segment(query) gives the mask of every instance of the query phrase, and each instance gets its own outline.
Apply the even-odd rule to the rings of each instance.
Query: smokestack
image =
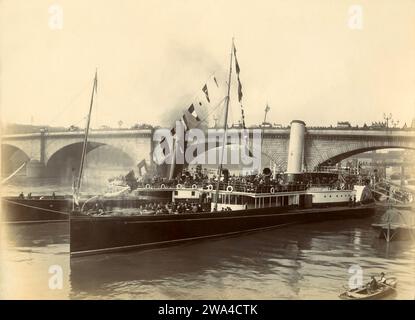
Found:
[[[287,174],[292,175],[298,174],[302,173],[303,166],[304,148],[305,123],[305,122],[299,120],[293,120],[291,123],[290,136],[288,153],[287,166]]]

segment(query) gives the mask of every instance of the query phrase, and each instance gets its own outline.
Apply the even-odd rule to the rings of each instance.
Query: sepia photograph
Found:
[[[185,318],[212,316],[265,316],[262,300],[415,300],[415,0],[260,0],[256,1],[220,0],[0,0],[0,140],[1,144],[0,227],[0,300],[154,300],[152,318],[175,316]],[[191,301],[206,301],[196,307]]]

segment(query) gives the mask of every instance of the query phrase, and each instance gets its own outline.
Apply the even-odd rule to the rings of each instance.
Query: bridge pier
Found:
[[[26,166],[26,176],[31,178],[35,178],[44,177],[46,174],[46,168],[44,164],[38,160],[30,160],[28,164]]]

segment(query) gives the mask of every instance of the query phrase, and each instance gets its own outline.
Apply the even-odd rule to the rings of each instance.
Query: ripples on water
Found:
[[[415,243],[408,241],[392,242],[388,244],[377,238],[370,226],[372,219],[368,219],[318,223],[292,226],[229,238],[196,242],[190,244],[143,252],[91,256],[73,259],[69,262],[68,253],[68,227],[67,223],[28,225],[3,225],[1,231],[2,244],[0,298],[20,298],[99,299],[104,298],[127,299],[322,299],[335,299],[347,284],[349,276],[348,269],[351,265],[358,264],[364,269],[366,279],[371,275],[383,271],[399,279],[397,299],[414,299]],[[64,270],[64,289],[51,291],[47,286],[49,277],[48,269],[51,264],[60,264]]]
[[[69,294],[69,234],[68,223],[52,223],[52,224],[12,225],[0,224],[0,299],[65,299]],[[49,269],[51,265],[58,265],[62,267],[64,285],[62,290],[50,290],[49,287]]]
[[[351,265],[358,264],[363,268],[366,279],[383,271],[398,278],[399,290],[395,298],[404,299],[413,299],[415,291],[415,244],[407,241],[393,242],[388,245],[382,240],[378,239],[370,226],[372,219],[329,222],[293,226],[270,231],[253,233],[231,238],[205,241],[153,251],[95,256],[73,259],[71,263],[71,298],[122,298],[145,299],[161,298],[168,299],[335,299],[347,284],[350,275],[347,270]]]

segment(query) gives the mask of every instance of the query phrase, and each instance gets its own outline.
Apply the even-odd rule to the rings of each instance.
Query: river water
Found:
[[[415,299],[415,241],[394,241],[387,243],[371,228],[371,224],[381,218],[377,215],[369,218],[298,225],[226,238],[202,241],[151,251],[101,255],[69,259],[69,227],[67,223],[38,224],[34,225],[0,225],[0,299],[20,298],[61,299],[337,299],[352,275],[348,268],[361,268],[365,282],[372,276],[383,272],[398,279],[398,291],[389,299]],[[60,269],[62,287],[49,286],[57,265]],[[54,190],[58,187],[50,183],[44,190]],[[21,184],[16,190],[25,190]]]

